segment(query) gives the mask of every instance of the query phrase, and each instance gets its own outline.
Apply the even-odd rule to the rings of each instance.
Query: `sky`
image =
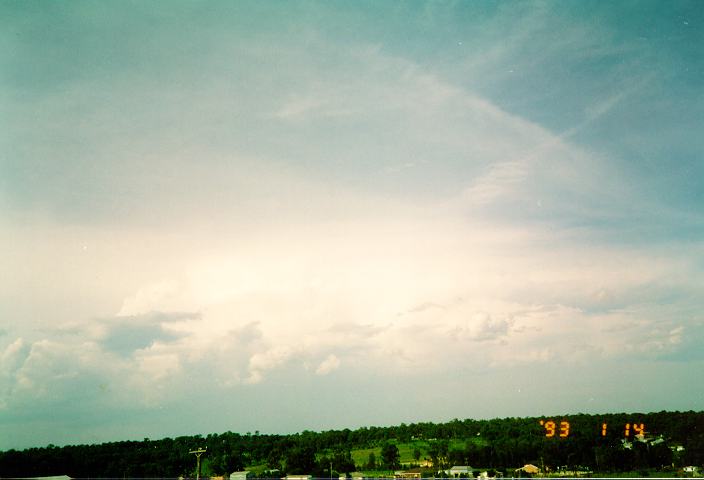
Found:
[[[704,409],[704,160],[704,3],[679,1],[361,2],[331,1],[48,2],[2,0],[0,10],[0,449],[113,441],[231,431],[278,433],[470,418]]]

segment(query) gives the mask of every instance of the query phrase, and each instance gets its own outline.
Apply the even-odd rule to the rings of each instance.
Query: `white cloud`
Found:
[[[188,298],[184,298],[183,285],[174,279],[169,279],[151,284],[141,289],[135,295],[125,299],[121,308],[117,313],[117,316],[122,317],[150,313],[152,305],[159,305],[165,311],[185,311],[192,303]]]
[[[340,361],[338,357],[334,354],[330,354],[327,358],[320,363],[315,371],[316,375],[320,375],[322,376],[327,375],[340,367]]]
[[[485,312],[475,314],[467,326],[466,333],[470,339],[478,341],[495,340],[507,335],[512,324],[510,320],[505,318],[499,319],[494,318],[489,314]]]
[[[12,395],[18,381],[17,373],[29,354],[29,346],[24,342],[22,338],[18,338],[5,348],[0,357],[0,409],[6,408],[9,399]]]
[[[316,91],[316,93],[312,95],[304,97],[295,97],[287,100],[278,112],[274,114],[274,118],[293,121],[303,121],[317,118],[349,116],[355,113],[349,106],[343,105],[338,105],[337,98],[322,98],[320,91]]]
[[[22,338],[18,338],[5,348],[5,349],[0,357],[0,367],[2,365],[3,373],[8,374],[16,370],[21,364],[26,357],[28,347]]]
[[[294,347],[286,345],[279,345],[263,352],[254,354],[249,361],[249,370],[250,374],[246,381],[248,383],[258,383],[262,381],[266,372],[283,366],[290,361],[300,356],[301,352]]]
[[[126,376],[125,385],[136,397],[129,403],[133,405],[151,407],[170,403],[173,399],[169,398],[175,393],[182,390],[188,380],[189,374],[183,370],[181,355],[171,349],[163,349],[156,345],[147,350],[138,352],[128,370],[122,373]]]

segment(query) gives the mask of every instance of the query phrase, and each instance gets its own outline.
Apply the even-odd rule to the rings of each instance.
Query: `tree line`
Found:
[[[545,426],[546,418],[509,418],[485,420],[457,419],[443,423],[426,422],[384,427],[368,427],[317,432],[308,431],[287,435],[227,432],[219,434],[184,436],[157,440],[125,441],[88,445],[53,446],[0,452],[0,477],[27,477],[63,475],[79,478],[164,477],[195,476],[195,459],[187,452],[199,447],[206,447],[202,468],[202,475],[224,475],[257,465],[261,477],[278,477],[288,474],[311,474],[322,479],[359,470],[388,470],[400,467],[399,444],[413,444],[413,460],[428,459],[437,471],[453,465],[469,465],[505,471],[530,463],[552,469],[582,467],[597,472],[629,471],[669,466],[704,465],[704,412],[663,412],[645,414],[569,415],[550,417],[558,427],[566,421],[569,425],[568,435],[560,436],[559,428],[552,437]],[[372,452],[364,463],[355,464],[351,452],[360,449],[378,449],[379,458]],[[625,425],[645,425],[647,442],[635,437],[636,430],[624,430]]]

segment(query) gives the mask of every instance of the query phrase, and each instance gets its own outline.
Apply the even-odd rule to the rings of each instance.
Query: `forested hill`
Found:
[[[137,441],[124,441],[92,445],[34,448],[21,451],[11,450],[0,453],[0,477],[25,477],[60,475],[75,477],[172,477],[193,475],[196,461],[189,451],[199,447],[207,448],[202,467],[203,475],[221,475],[248,468],[262,476],[304,473],[329,477],[331,465],[334,475],[358,470],[377,471],[421,464],[431,464],[436,472],[454,465],[468,465],[508,472],[527,463],[543,466],[547,469],[582,467],[597,472],[607,472],[690,465],[704,465],[704,411],[589,415],[585,414],[532,418],[510,418],[486,420],[455,420],[445,423],[419,423],[385,427],[372,427],[281,435],[226,433]]]

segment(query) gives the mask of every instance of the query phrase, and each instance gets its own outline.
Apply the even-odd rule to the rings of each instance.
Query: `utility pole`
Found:
[[[201,447],[202,448],[196,449],[198,450],[189,451],[189,454],[195,454],[197,458],[197,480],[201,479],[200,478],[200,458],[202,454],[206,452],[206,449]]]

